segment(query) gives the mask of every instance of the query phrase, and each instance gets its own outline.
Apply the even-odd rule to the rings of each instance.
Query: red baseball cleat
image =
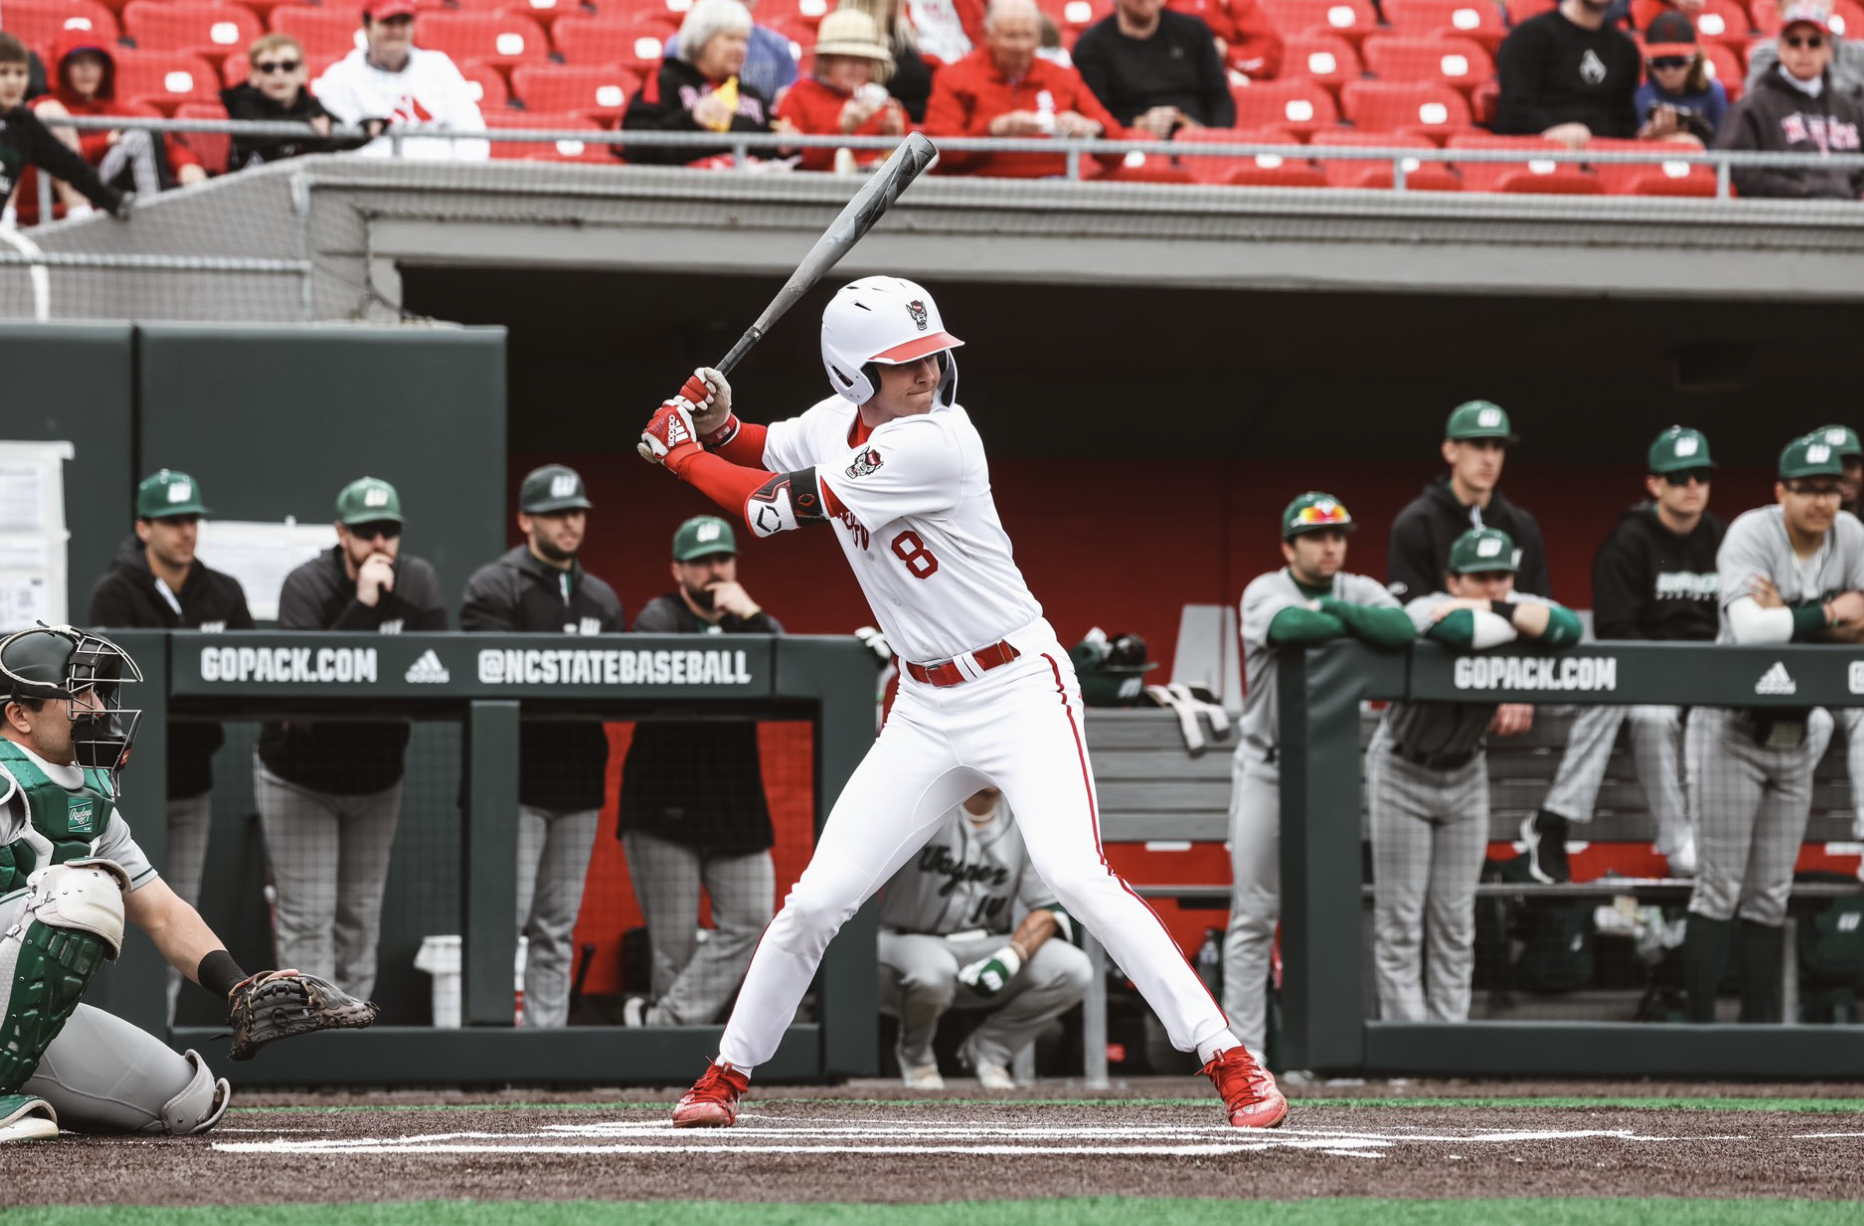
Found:
[[[713,1062],[694,1086],[681,1099],[674,1110],[672,1118],[674,1127],[730,1127],[736,1123],[740,1097],[748,1088],[748,1076],[726,1062]]]
[[[1223,1097],[1230,1124],[1240,1128],[1273,1128],[1281,1125],[1288,1114],[1288,1105],[1272,1074],[1256,1062],[1241,1045],[1225,1049],[1202,1068],[1201,1073],[1210,1078]]]

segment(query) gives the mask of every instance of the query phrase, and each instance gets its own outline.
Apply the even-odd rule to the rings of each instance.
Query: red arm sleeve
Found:
[[[735,517],[743,519],[746,503],[752,494],[776,475],[760,468],[737,465],[716,454],[701,452],[683,465],[676,475],[699,490]]]
[[[738,432],[727,444],[713,449],[712,453],[737,466],[743,467],[762,468],[768,427],[761,425],[741,422]]]

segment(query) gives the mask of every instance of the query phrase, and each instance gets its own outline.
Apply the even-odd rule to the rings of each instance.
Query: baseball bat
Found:
[[[824,232],[754,323],[715,367],[727,375],[798,300],[854,247],[912,182],[928,167],[938,151],[927,137],[915,131],[892,153]]]

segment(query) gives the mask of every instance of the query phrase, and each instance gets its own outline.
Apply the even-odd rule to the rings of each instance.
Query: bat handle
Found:
[[[762,332],[757,326],[750,327],[725,356],[714,367],[722,374],[728,375],[742,359],[762,338]]]

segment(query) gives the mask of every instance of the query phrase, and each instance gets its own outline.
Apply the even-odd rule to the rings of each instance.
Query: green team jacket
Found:
[[[11,804],[16,793],[23,793],[32,827],[52,845],[51,864],[63,863],[91,855],[95,840],[105,832],[114,809],[114,797],[106,774],[90,769],[83,770],[84,788],[71,793],[45,775],[32,760],[11,741],[0,740],[0,805]],[[39,853],[24,837],[0,847],[0,896],[25,887],[30,874],[38,868]]]

